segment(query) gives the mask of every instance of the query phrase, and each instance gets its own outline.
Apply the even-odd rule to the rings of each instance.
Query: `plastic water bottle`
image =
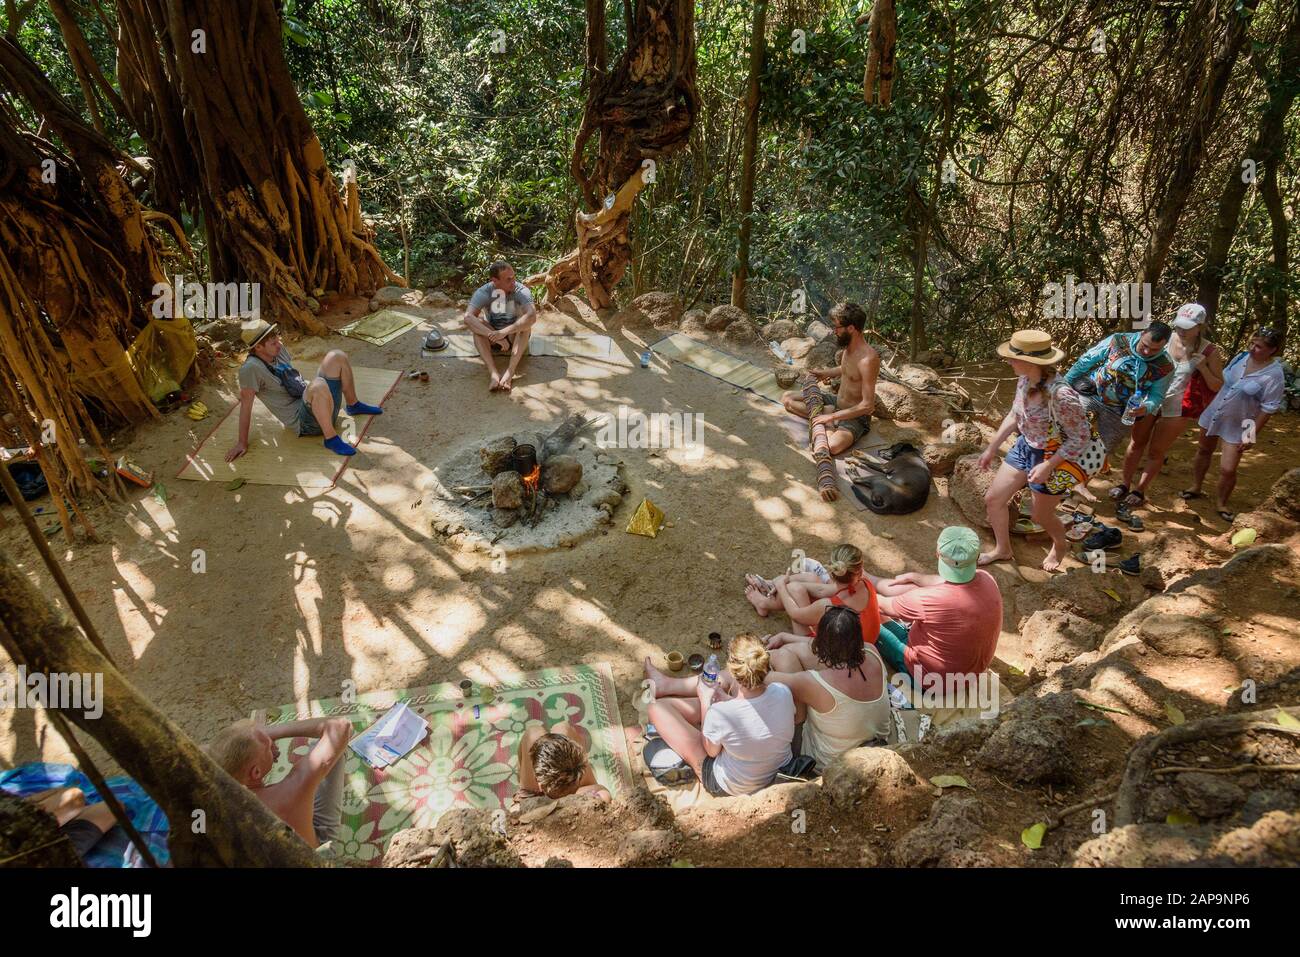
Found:
[[[703,666],[701,672],[701,680],[707,685],[711,687],[716,687],[718,682],[719,662],[716,654],[711,654]]]
[[[778,342],[771,340],[768,344],[771,352],[779,359],[788,365],[793,365],[793,358],[782,348]]]
[[[1143,399],[1140,394],[1135,393],[1129,399],[1122,417],[1122,423],[1127,426],[1135,423],[1138,410],[1141,406]]]
[[[649,367],[651,362],[651,352],[648,349],[640,354],[640,367],[644,369]]]

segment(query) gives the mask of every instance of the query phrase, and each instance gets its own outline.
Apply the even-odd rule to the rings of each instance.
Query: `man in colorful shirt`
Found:
[[[1130,428],[1121,421],[1126,407],[1135,394],[1141,400],[1136,415],[1154,414],[1160,407],[1174,372],[1174,363],[1165,350],[1171,334],[1171,328],[1164,322],[1152,322],[1143,332],[1112,334],[1084,353],[1066,373],[1066,380],[1086,396],[1088,407],[1097,413],[1096,420],[1098,431],[1108,452],[1116,446]],[[1082,389],[1079,382],[1086,379]]]

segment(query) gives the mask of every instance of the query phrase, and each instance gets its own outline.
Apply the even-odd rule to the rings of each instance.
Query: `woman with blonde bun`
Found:
[[[795,703],[791,689],[782,683],[767,683],[772,659],[761,641],[752,634],[740,634],[728,644],[726,673],[720,673],[716,686],[695,678],[673,679],[660,673],[646,660],[646,673],[655,683],[657,699],[648,708],[649,719],[662,739],[693,768],[707,792],[715,796],[751,794],[772,783],[778,770],[791,760],[795,721]]]
[[[761,579],[751,583],[746,593],[762,618],[774,611],[784,610],[789,616],[793,626],[790,632],[781,632],[767,637],[767,647],[772,650],[794,642],[808,642],[825,612],[830,607],[846,607],[859,614],[862,630],[862,641],[874,644],[880,628],[878,594],[893,594],[885,580],[865,572],[863,552],[854,545],[845,543],[837,546],[825,567],[831,581],[825,584],[812,575],[782,575],[768,583]],[[771,596],[762,595],[762,584],[771,584]]]

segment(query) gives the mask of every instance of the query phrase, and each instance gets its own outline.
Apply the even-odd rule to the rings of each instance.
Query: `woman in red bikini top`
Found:
[[[800,618],[814,617],[818,622],[828,606],[846,607],[858,613],[862,628],[864,643],[874,644],[880,629],[880,615],[876,590],[863,570],[863,555],[857,547],[849,544],[843,544],[836,547],[826,567],[838,589],[828,597],[819,599],[810,604]],[[805,621],[800,622],[809,636],[816,635],[816,624],[809,624]]]

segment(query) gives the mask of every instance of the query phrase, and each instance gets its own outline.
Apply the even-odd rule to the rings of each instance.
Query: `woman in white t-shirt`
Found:
[[[649,718],[664,741],[693,768],[709,794],[716,796],[752,794],[772,783],[779,768],[790,762],[795,723],[795,703],[790,689],[783,684],[764,684],[771,666],[769,653],[757,636],[740,634],[728,645],[727,666],[736,691],[735,696],[695,678],[694,697],[659,697],[648,707]]]

